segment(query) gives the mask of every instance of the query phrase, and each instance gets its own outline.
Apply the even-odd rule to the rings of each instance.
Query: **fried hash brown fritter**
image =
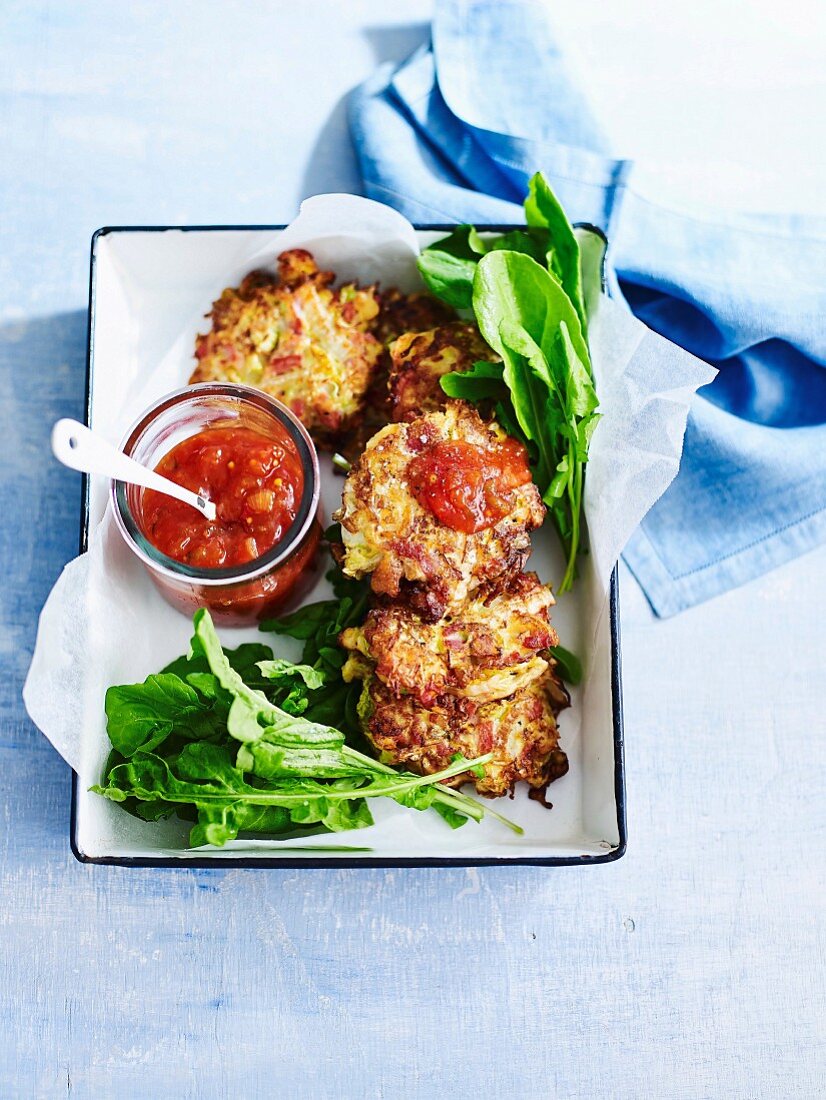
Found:
[[[414,612],[399,604],[381,605],[370,611],[364,624],[344,631],[339,641],[343,647],[369,659],[379,680],[397,695],[412,695],[425,707],[433,706],[445,695],[461,696],[483,703],[505,698],[543,674],[549,665],[540,652],[558,644],[558,637],[549,622],[549,609],[554,602],[550,588],[540,583],[535,573],[519,574],[506,589],[479,590],[453,615],[427,624]]]
[[[370,382],[383,354],[383,345],[370,330],[380,312],[376,287],[359,288],[355,283],[333,289],[334,273],[320,271],[310,253],[297,248],[278,256],[279,278],[259,270],[248,275],[238,288],[227,288],[208,314],[213,325],[208,333],[198,337],[196,348],[198,363],[189,383],[212,381],[240,382],[259,388],[286,404],[322,442],[334,438],[359,417]]]
[[[463,773],[448,782],[455,786],[471,780],[481,794],[496,796],[512,793],[516,783],[523,780],[536,791],[568,772],[567,756],[560,747],[556,715],[569,704],[568,695],[550,668],[544,674],[506,699],[480,704],[467,699],[446,695],[442,704],[427,710],[409,696],[399,698],[375,676],[367,680],[361,707],[365,734],[384,762],[402,766],[425,775],[447,766],[458,751],[470,759],[493,751],[493,759],[484,766],[484,776]]]
[[[498,358],[482,338],[476,326],[471,323],[458,321],[425,331],[409,331],[399,337],[390,347],[389,391],[392,421],[409,421],[423,413],[443,408],[448,399],[441,387],[440,380],[447,372],[468,370],[477,359],[489,361]]]
[[[405,333],[426,331],[456,320],[456,314],[452,307],[424,292],[405,294],[394,287],[380,292],[380,310],[371,330],[386,347]]]
[[[389,387],[391,364],[389,346],[404,333],[429,329],[456,319],[455,310],[426,293],[405,294],[394,287],[379,293],[379,312],[369,329],[383,345],[383,352],[374,373],[364,401],[362,414],[346,433],[340,442],[339,449],[350,462],[355,462],[372,436],[392,420]]]
[[[507,499],[507,512],[496,523],[468,534],[440,522],[413,494],[408,468],[415,458],[436,445],[457,442],[479,448],[482,453],[495,450],[507,437],[498,425],[485,423],[474,409],[465,403],[451,400],[443,411],[432,412],[409,423],[388,425],[373,437],[345,481],[341,507],[332,517],[341,524],[343,544],[339,554],[344,573],[357,578],[370,574],[373,592],[393,599],[401,596],[429,622],[439,618],[448,610],[460,606],[469,594],[484,584],[520,573],[530,552],[529,531],[541,525],[545,512],[537,487],[530,481],[511,490]]]

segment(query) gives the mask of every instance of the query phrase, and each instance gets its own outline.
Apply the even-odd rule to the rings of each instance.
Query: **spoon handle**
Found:
[[[85,473],[98,474],[117,480],[151,489],[172,497],[195,508],[212,521],[216,518],[215,505],[206,499],[147,468],[129,457],[81,423],[65,417],[54,425],[51,440],[53,453],[60,462],[71,468]]]

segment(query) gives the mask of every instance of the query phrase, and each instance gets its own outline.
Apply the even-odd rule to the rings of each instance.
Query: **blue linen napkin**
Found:
[[[431,43],[400,65],[385,65],[350,98],[350,123],[367,195],[394,206],[415,223],[523,223],[522,201],[530,175],[543,170],[572,220],[598,224],[610,238],[608,285],[648,326],[720,369],[717,379],[697,395],[689,418],[680,473],[632,538],[623,555],[658,616],[671,615],[743,583],[826,540],[826,226],[823,219],[677,210],[636,189],[637,165],[609,156],[604,135],[569,77],[540,6],[520,0],[443,0],[437,3]]]

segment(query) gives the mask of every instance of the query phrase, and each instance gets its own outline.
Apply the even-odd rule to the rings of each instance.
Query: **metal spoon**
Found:
[[[85,473],[100,474],[115,480],[148,488],[172,497],[195,508],[209,520],[216,519],[216,506],[206,498],[184,488],[133,460],[79,422],[65,417],[54,425],[51,438],[52,449],[56,458],[66,466]]]

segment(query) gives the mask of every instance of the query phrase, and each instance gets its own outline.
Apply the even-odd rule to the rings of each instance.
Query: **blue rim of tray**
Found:
[[[615,566],[610,582],[609,601],[611,644],[612,719],[614,754],[614,789],[617,814],[618,844],[599,856],[586,853],[577,856],[453,858],[446,857],[386,858],[366,856],[329,857],[227,856],[91,856],[81,850],[77,837],[78,775],[73,770],[70,824],[70,842],[73,855],[82,863],[116,866],[220,870],[226,868],[280,869],[508,866],[580,866],[610,863],[622,857],[627,849],[626,799],[619,615],[619,593],[618,570]],[[139,232],[276,231],[283,229],[284,225],[202,225],[198,226],[109,226],[98,229],[92,236],[91,245],[84,418],[90,424],[94,351],[94,297],[96,273],[96,247],[98,239],[111,233]],[[82,478],[79,553],[86,552],[88,545],[90,498],[90,478],[84,474]],[[451,232],[456,226],[448,224],[415,224],[416,231]],[[481,231],[506,232],[522,227],[515,225],[484,224]],[[592,231],[606,240],[601,230],[587,223],[577,223],[575,227]]]

